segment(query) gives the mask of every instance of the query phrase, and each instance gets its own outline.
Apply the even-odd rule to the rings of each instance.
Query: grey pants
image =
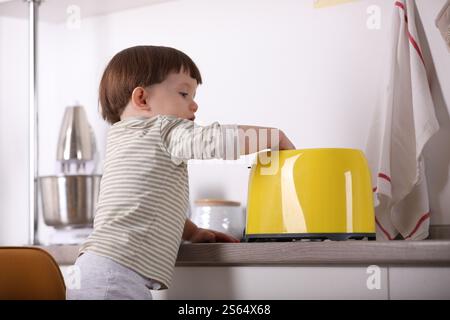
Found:
[[[159,284],[155,281],[143,277],[134,271],[110,259],[88,251],[76,259],[75,268],[77,269],[80,278],[77,287],[71,288],[67,288],[66,293],[67,300],[117,300],[125,299],[152,300],[150,289],[156,289]]]

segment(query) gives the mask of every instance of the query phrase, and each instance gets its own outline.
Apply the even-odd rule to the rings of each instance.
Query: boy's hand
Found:
[[[290,141],[283,131],[280,130],[280,137],[279,150],[291,150],[296,149],[292,142]]]
[[[214,230],[199,228],[198,228],[189,240],[190,242],[195,243],[199,243],[204,242],[202,243],[227,242],[237,243],[241,242],[237,239],[229,235]]]

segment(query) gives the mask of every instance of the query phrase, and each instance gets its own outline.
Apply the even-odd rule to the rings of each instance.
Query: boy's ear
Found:
[[[142,87],[137,87],[133,90],[131,98],[133,106],[138,109],[144,111],[150,111],[150,106],[148,102],[148,92]]]

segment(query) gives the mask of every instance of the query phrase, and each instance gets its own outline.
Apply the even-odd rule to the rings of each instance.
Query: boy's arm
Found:
[[[171,155],[172,159],[177,165],[190,159],[216,159],[234,160],[238,159],[240,155],[245,155],[268,149],[279,150],[296,149],[293,144],[281,130],[275,128],[243,125],[222,125],[216,122],[207,126],[199,126],[189,120],[173,117],[166,117],[162,120],[161,129],[162,146]]]
[[[283,131],[276,128],[254,126],[242,125],[238,125],[239,136],[240,154],[245,155],[267,149],[282,150],[286,150],[295,149],[295,146],[293,144],[284,133]]]

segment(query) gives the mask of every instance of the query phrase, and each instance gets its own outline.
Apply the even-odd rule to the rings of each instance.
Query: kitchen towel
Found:
[[[450,0],[448,0],[445,4],[444,6],[439,13],[435,21],[435,23],[441,34],[447,46],[448,51],[450,52]]]
[[[380,97],[380,103],[377,104],[366,148],[366,153],[372,173],[372,180],[375,199],[375,206],[377,233],[377,240],[393,240],[400,234],[405,240],[421,240],[428,236],[430,214],[424,163],[422,152],[426,142],[440,129],[436,117],[419,38],[416,26],[416,7],[413,0],[393,1],[394,12],[391,31],[389,64],[386,87]]]

